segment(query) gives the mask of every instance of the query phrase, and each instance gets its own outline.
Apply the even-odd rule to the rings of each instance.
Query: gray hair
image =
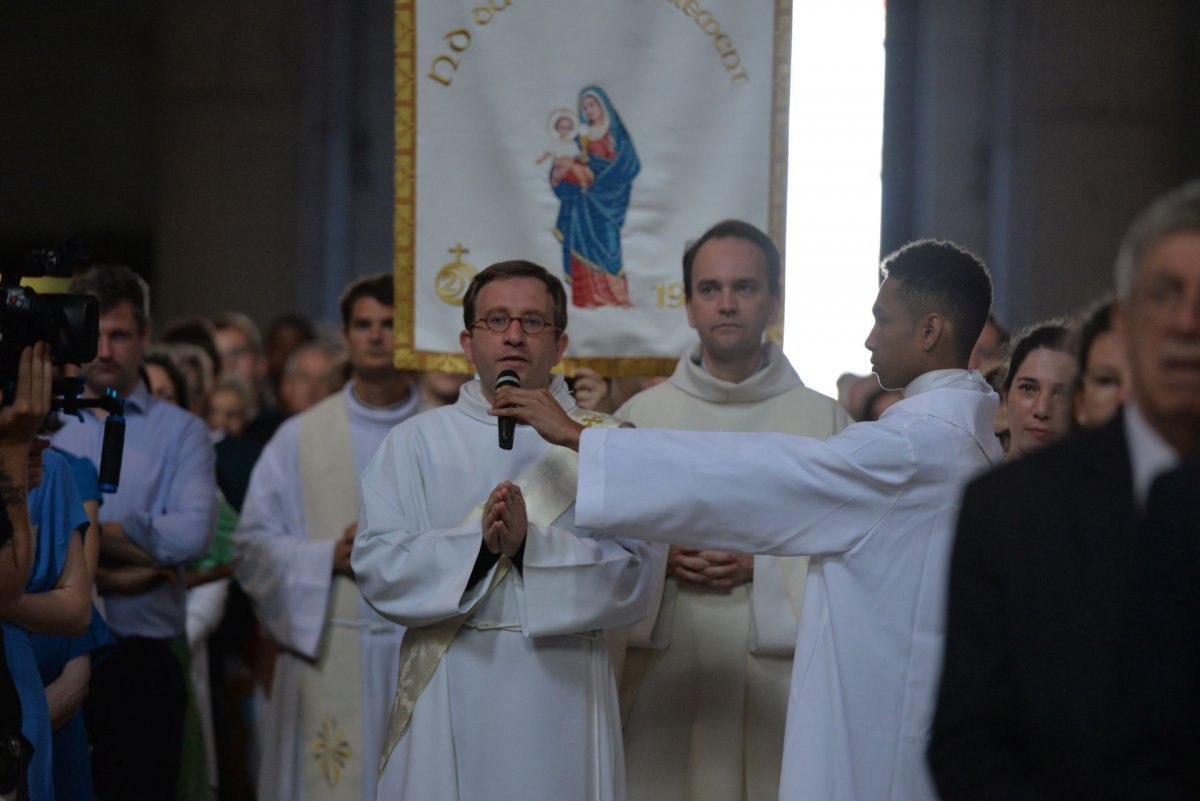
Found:
[[[303,344],[294,349],[287,359],[282,373],[282,377],[291,377],[296,371],[299,360],[303,355],[314,352],[323,354],[330,358],[331,363],[335,363],[345,357],[345,350],[340,346],[322,339],[318,339]]]
[[[211,319],[214,326],[217,331],[231,329],[239,331],[245,338],[248,346],[255,355],[261,355],[263,351],[262,336],[257,326],[249,316],[239,311],[226,311],[215,315]]]
[[[1154,200],[1136,219],[1127,231],[1122,241],[1115,264],[1114,278],[1118,297],[1125,302],[1130,299],[1140,265],[1148,252],[1167,236],[1178,233],[1200,233],[1200,181],[1193,181],[1174,189]]]

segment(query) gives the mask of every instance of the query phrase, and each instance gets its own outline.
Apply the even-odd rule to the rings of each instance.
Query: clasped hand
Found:
[[[615,411],[608,381],[591,368],[581,367],[576,370],[573,393],[577,404],[584,409],[610,414]]]
[[[525,541],[528,528],[527,516],[524,498],[520,488],[512,482],[505,481],[500,483],[493,491],[485,504],[482,522],[482,534],[484,543],[490,552],[511,557],[517,553]]]
[[[753,578],[753,555],[733,552],[705,550],[675,545],[670,545],[667,563],[667,576],[673,576],[687,584],[718,589],[726,589],[750,582]]]

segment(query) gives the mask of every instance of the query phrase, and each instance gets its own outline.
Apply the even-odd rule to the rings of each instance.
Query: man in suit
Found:
[[[1106,426],[1019,460],[976,480],[966,489],[951,565],[946,650],[929,755],[932,774],[943,799],[1091,798],[1112,795],[1115,757],[1127,735],[1119,714],[1128,686],[1120,669],[1130,588],[1146,543],[1142,513],[1153,478],[1185,458],[1200,455],[1200,183],[1193,183],[1157,199],[1134,223],[1123,241],[1116,263],[1116,327],[1131,361],[1132,395],[1120,415]]]

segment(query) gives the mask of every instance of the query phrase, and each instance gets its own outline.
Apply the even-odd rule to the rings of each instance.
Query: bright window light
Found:
[[[873,321],[870,312],[877,289],[881,195],[885,9],[884,0],[795,0],[792,51],[786,262],[784,349],[808,387],[836,397],[836,380],[843,372],[869,373],[869,353],[862,347]]]

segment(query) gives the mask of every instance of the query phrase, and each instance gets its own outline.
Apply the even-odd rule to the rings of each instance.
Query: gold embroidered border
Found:
[[[790,93],[791,47],[793,19],[792,0],[776,0],[775,7],[773,53],[769,185],[768,234],[779,249],[782,267],[786,267],[786,236]],[[768,328],[766,338],[782,346],[785,305],[781,301],[777,322]],[[781,299],[786,297],[784,282],[786,271],[782,269],[780,279]]]
[[[395,290],[394,335],[395,364],[397,368],[406,369],[459,371],[453,363],[445,361],[451,354],[428,353],[433,359],[419,358],[415,349],[415,309],[416,149],[417,129],[416,88],[416,0],[395,0],[394,7],[394,84],[394,268]],[[465,359],[459,353],[458,360],[466,367]]]
[[[398,369],[474,373],[463,354],[415,349],[415,263],[417,135],[416,80],[416,0],[395,0],[395,105],[394,268],[395,276],[394,363]],[[770,138],[768,233],[779,246],[781,256],[785,255],[789,101],[792,18],[792,0],[775,0]],[[572,376],[578,367],[587,367],[610,377],[672,374],[678,359],[673,357],[627,356],[619,357],[567,357],[557,369]],[[768,329],[767,338],[782,343],[782,304],[779,322]]]

